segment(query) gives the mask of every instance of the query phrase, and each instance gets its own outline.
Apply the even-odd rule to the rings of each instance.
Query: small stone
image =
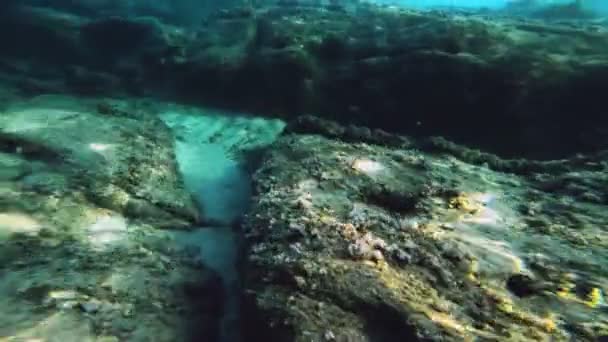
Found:
[[[432,308],[439,312],[445,313],[449,313],[450,311],[450,304],[446,302],[442,301],[438,301],[440,302],[434,302],[431,304]]]
[[[49,293],[49,297],[58,300],[72,300],[77,298],[78,297],[78,293],[74,291],[70,290],[66,290],[68,291],[53,291]]]
[[[327,341],[332,341],[336,339],[336,337],[334,333],[332,331],[328,330],[329,331],[326,331],[324,335],[324,339]]]
[[[122,313],[123,317],[129,317],[133,316],[134,312],[134,305],[132,304],[125,304],[122,309]]]
[[[394,255],[397,261],[404,264],[408,264],[412,263],[412,256],[406,252],[402,249],[397,249],[394,251]]]
[[[524,274],[513,274],[507,281],[507,288],[513,293],[519,297],[525,297],[537,294],[541,291],[541,287],[539,283],[529,276]]]
[[[290,245],[290,250],[291,250],[297,254],[303,254],[302,247],[301,243],[295,243]]]
[[[97,342],[118,342],[119,340],[117,337],[113,336],[101,336],[96,339]]]
[[[372,260],[377,261],[385,260],[384,259],[384,257],[381,251],[379,250],[374,250],[372,253]]]
[[[421,227],[418,221],[413,219],[406,219],[401,221],[401,225],[400,229],[408,231],[409,230],[416,230]]]
[[[78,306],[79,303],[77,301],[69,300],[67,301],[65,301],[58,304],[57,307],[61,309],[72,309]]]
[[[294,279],[296,283],[297,286],[300,287],[300,288],[305,286],[306,284],[306,280],[301,276],[295,276]]]
[[[100,303],[96,301],[87,301],[89,302],[80,303],[80,309],[84,312],[93,314],[99,311],[100,305]]]

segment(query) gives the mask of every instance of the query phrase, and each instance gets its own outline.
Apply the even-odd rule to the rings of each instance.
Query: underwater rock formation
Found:
[[[0,70],[21,71],[36,80],[35,90],[46,85],[39,79],[70,80],[63,85],[73,92],[160,94],[183,100],[288,117],[310,112],[328,118],[416,136],[443,135],[461,143],[472,144],[507,156],[522,155],[546,159],[566,156],[579,151],[593,151],[608,147],[607,124],[604,113],[603,93],[608,86],[608,63],[604,57],[608,52],[608,29],[594,22],[549,23],[524,19],[388,9],[359,4],[356,11],[330,11],[316,6],[266,6],[226,9],[209,16],[198,26],[184,28],[153,20],[138,18],[97,19],[32,7],[22,9],[20,15],[2,23],[0,33],[24,32],[19,42],[13,42],[3,49]],[[33,74],[34,63],[58,62],[44,74]],[[31,53],[49,45],[49,56]]]
[[[138,8],[133,1],[99,0],[80,1],[10,0],[0,14],[0,244],[0,340],[59,339],[63,341],[240,341],[344,341],[505,340],[600,341],[608,335],[608,233],[608,121],[605,98],[608,81],[608,27],[605,20],[570,20],[575,7],[554,6],[536,15],[553,21],[506,17],[500,12],[467,10],[418,12],[351,0],[248,1],[244,6],[208,12],[220,2],[205,1],[205,17],[194,11],[181,23],[173,15],[188,10],[195,1],[172,6],[170,1],[149,2]],[[242,110],[230,113],[187,108],[183,102]],[[250,111],[280,120],[249,116]]]
[[[608,165],[605,158],[557,169],[550,163],[535,165],[536,171],[520,175],[494,171],[475,160],[469,160],[466,148],[454,145],[454,150],[461,149],[460,156],[427,148],[425,142],[394,143],[394,138],[371,143],[368,138],[341,140],[347,128],[326,121],[315,130],[310,117],[291,124],[289,130],[272,148],[254,178],[256,190],[254,206],[245,223],[245,232],[249,247],[249,266],[246,271],[248,333],[251,338],[263,336],[278,341],[425,341],[429,340],[458,341],[470,339],[527,341],[531,340],[592,341],[608,333],[608,314],[605,300],[608,258],[606,232],[608,194],[605,187]]]
[[[2,105],[0,119],[0,335],[11,340],[61,339],[65,341],[132,341],[141,340],[170,341],[195,339],[202,335],[212,338],[218,334],[222,288],[220,277],[173,239],[173,233],[159,228],[189,228],[199,220],[199,213],[191,196],[184,188],[178,172],[173,149],[173,135],[157,116],[148,113],[142,104],[82,99],[64,96],[41,96],[29,99],[13,98]]]

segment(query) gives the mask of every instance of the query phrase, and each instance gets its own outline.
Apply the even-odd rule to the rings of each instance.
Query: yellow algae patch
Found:
[[[451,330],[456,332],[462,335],[467,334],[468,328],[461,323],[457,321],[454,317],[450,315],[445,313],[435,312],[429,312],[427,315],[432,321],[447,330]]]
[[[564,278],[560,283],[556,292],[557,296],[564,299],[576,299],[576,296],[571,292],[575,287],[576,286],[570,279],[566,278]]]
[[[407,306],[418,311],[423,312],[433,303],[437,296],[435,290],[422,281],[416,276],[407,272],[399,272],[386,263],[381,267],[376,267],[374,272],[378,274],[378,278],[386,288],[391,290],[398,301]]]
[[[585,304],[591,308],[595,308],[599,306],[602,300],[602,296],[601,291],[599,288],[596,287],[591,289],[589,293],[587,294]]]
[[[470,327],[465,323],[458,321],[457,318],[447,313],[440,312],[434,309],[434,306],[442,300],[437,293],[435,289],[429,286],[412,274],[397,271],[387,264],[383,262],[382,267],[377,268],[378,277],[386,288],[390,290],[397,300],[405,307],[423,314],[429,319],[449,333],[455,333],[462,337],[469,335],[474,329]]]
[[[464,193],[462,193],[457,196],[450,199],[448,205],[449,209],[458,209],[466,212],[472,214],[479,212],[483,208],[482,204],[473,197]]]
[[[479,268],[479,264],[476,260],[472,260],[469,265],[466,276],[470,281],[477,282],[479,281],[478,276]]]
[[[510,300],[506,300],[498,304],[497,308],[501,311],[509,316],[516,321],[522,324],[538,328],[547,333],[551,333],[555,331],[557,326],[554,314],[550,314],[545,317],[541,317],[537,315],[524,311],[520,308],[516,308]]]
[[[517,323],[525,327],[537,328],[539,332],[552,333],[557,330],[556,315],[550,311],[544,317],[527,311],[512,301],[507,294],[502,292],[502,289],[482,286],[482,288],[486,295],[493,299],[496,304],[496,310],[504,314]]]
[[[457,221],[458,222],[491,225],[496,225],[503,220],[500,213],[496,210],[487,205],[491,202],[498,196],[491,193],[476,193],[460,193],[459,195],[448,200],[448,209],[451,209],[446,215],[445,219],[449,222]]]
[[[513,307],[513,303],[509,300],[500,300],[497,305],[497,309],[502,312],[509,314],[511,314],[514,312]]]
[[[556,294],[560,299],[571,301],[580,304],[585,305],[590,308],[595,308],[599,307],[602,303],[602,293],[600,288],[596,287],[590,289],[582,300],[577,294],[572,291],[576,285],[571,282],[562,282],[557,289]]]
[[[542,329],[547,332],[550,333],[554,332],[557,328],[556,317],[555,319],[555,314],[551,313],[546,317],[545,318],[541,318],[540,322],[539,322]]]

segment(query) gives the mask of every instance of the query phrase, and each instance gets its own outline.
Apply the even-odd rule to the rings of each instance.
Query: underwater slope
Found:
[[[246,292],[249,297],[249,336],[271,335],[276,341],[343,340],[363,341],[428,340],[457,341],[472,339],[522,341],[593,341],[608,334],[608,309],[605,299],[608,276],[607,207],[608,203],[606,154],[545,163],[504,160],[451,144],[454,153],[440,151],[445,142],[413,143],[403,137],[366,129],[305,117],[289,126],[289,131],[274,146],[255,176],[256,201],[245,224],[250,266],[246,269]]]

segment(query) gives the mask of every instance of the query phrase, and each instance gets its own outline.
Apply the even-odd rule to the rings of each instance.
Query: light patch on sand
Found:
[[[475,215],[465,216],[461,217],[461,222],[466,223],[471,223],[484,225],[495,226],[500,222],[501,218],[498,212],[491,208],[481,208]]]
[[[102,152],[107,150],[111,148],[113,146],[108,144],[95,143],[91,143],[90,145],[89,143],[89,148],[94,151],[98,152]]]
[[[506,220],[505,217],[508,216],[506,213],[500,212],[500,208],[495,207],[497,195],[492,193],[480,193],[470,193],[462,194],[455,198],[450,203],[450,207],[452,208],[466,211],[467,213],[458,217],[457,223],[481,225],[485,227],[498,228],[502,228]]]
[[[87,234],[89,242],[97,249],[103,249],[123,243],[125,241],[127,233],[127,224],[125,219],[121,216],[100,216],[94,223],[87,228]]]
[[[381,163],[368,159],[357,159],[352,163],[352,168],[369,176],[375,176],[386,168]]]
[[[511,246],[506,242],[492,239],[479,235],[465,233],[459,232],[458,236],[453,238],[466,245],[468,250],[472,251],[478,258],[481,270],[490,274],[495,273],[520,273],[527,270],[524,269],[524,261],[520,257],[516,255]]]
[[[7,117],[8,122],[0,120],[0,121],[4,126],[4,131],[13,133],[44,129],[54,126],[61,122],[63,120],[73,117],[78,116],[79,112],[50,108],[29,108],[24,110],[16,111],[8,118]]]
[[[69,312],[60,311],[51,315],[45,319],[37,323],[30,328],[19,332],[15,335],[11,336],[6,339],[0,338],[0,342],[9,341],[22,341],[26,342],[51,341],[76,342],[92,342],[97,340],[91,331],[89,323],[87,319],[78,317],[78,316]],[[47,336],[52,336],[51,340]]]
[[[454,230],[440,235],[444,238],[456,241],[460,244],[462,249],[470,251],[477,259],[479,263],[479,271],[487,276],[525,272],[530,272],[525,266],[523,259],[517,255],[517,251],[508,240],[511,235],[509,222],[513,223],[518,222],[514,212],[500,203],[498,194],[486,192],[474,192],[472,193],[461,194],[462,199],[457,202],[464,204],[456,209],[466,211],[466,215],[459,215],[454,222],[445,222],[445,225],[452,227]]]
[[[312,179],[306,179],[299,182],[298,182],[297,186],[299,190],[304,191],[309,191],[317,189],[318,185],[318,183],[316,180]]]
[[[21,233],[21,234],[34,235],[38,234],[42,227],[38,221],[31,217],[25,214],[19,213],[0,213],[0,236],[5,235],[9,235]]]
[[[486,205],[490,204],[493,200],[497,199],[497,195],[490,193],[485,192],[482,192],[478,193],[472,193],[468,196],[472,199],[485,205]]]

